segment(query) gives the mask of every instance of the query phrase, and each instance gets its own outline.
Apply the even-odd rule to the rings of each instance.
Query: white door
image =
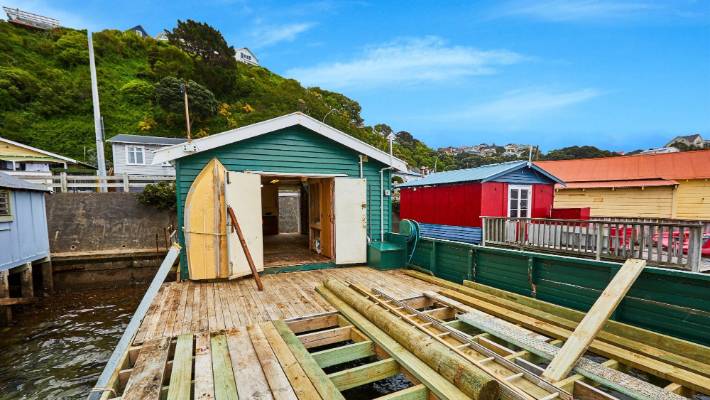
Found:
[[[367,187],[365,179],[353,178],[334,178],[335,252],[335,258],[336,264],[344,264],[365,263],[367,259],[367,208],[366,197]]]
[[[255,265],[258,271],[263,271],[263,242],[262,219],[261,188],[261,177],[257,174],[228,172],[226,177],[225,200],[226,205],[232,207]],[[232,231],[232,225],[228,216],[227,221],[227,233],[228,237],[227,244],[230,272],[230,276],[235,277],[250,275],[251,271],[246,256],[236,233]]]

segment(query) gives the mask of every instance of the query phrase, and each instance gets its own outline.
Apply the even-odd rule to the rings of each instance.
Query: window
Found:
[[[531,198],[531,186],[509,185],[508,194],[509,203],[508,212],[508,217],[519,218],[530,218]]]
[[[12,220],[12,212],[11,207],[10,192],[7,190],[0,190],[0,222]]]
[[[140,146],[126,146],[126,159],[127,157],[126,163],[129,165],[145,165],[145,151],[144,147]]]

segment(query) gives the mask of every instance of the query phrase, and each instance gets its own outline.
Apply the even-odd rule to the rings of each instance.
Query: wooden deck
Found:
[[[262,276],[265,290],[259,293],[252,279],[206,283],[189,281],[180,283],[174,282],[164,284],[149,310],[134,340],[134,345],[162,337],[174,337],[186,333],[215,332],[253,325],[267,321],[294,318],[336,311],[331,305],[315,292],[315,287],[331,277],[380,289],[399,299],[421,296],[424,291],[433,290],[434,286],[396,271],[384,272],[365,267],[327,269]]]

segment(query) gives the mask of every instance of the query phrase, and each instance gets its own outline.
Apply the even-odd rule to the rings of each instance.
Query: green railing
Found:
[[[486,247],[435,239],[422,238],[418,241],[411,264],[432,273],[436,276],[458,283],[468,280],[583,311],[587,311],[620,267],[621,263],[600,261],[525,251]],[[646,267],[612,317],[615,320],[710,346],[710,275],[651,267]],[[395,241],[402,240],[395,233],[389,237]]]

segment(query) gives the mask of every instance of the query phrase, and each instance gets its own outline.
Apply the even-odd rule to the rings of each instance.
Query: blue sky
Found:
[[[408,130],[431,146],[518,142],[538,144],[545,150],[571,145],[591,145],[614,150],[629,150],[659,146],[674,135],[697,133],[710,137],[710,1],[572,0],[445,2],[419,1],[248,1],[219,0],[154,2],[144,1],[5,0],[3,4],[39,12],[61,19],[65,25],[99,30],[107,28],[125,29],[140,23],[152,34],[174,26],[176,20],[189,18],[207,22],[219,29],[232,46],[252,48],[264,66],[277,73],[300,80],[304,85],[339,91],[358,101],[367,124],[387,123],[397,130]]]

